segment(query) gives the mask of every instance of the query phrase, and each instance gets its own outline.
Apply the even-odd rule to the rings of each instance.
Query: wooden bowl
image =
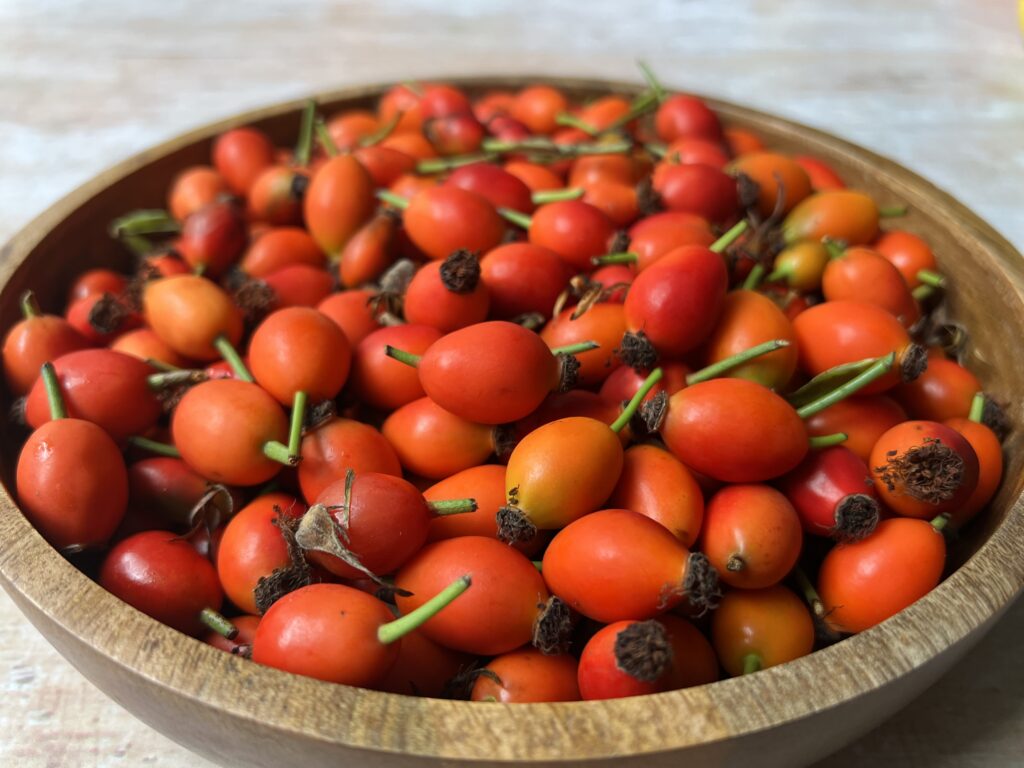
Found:
[[[16,438],[3,420],[5,488],[0,493],[0,572],[4,586],[28,618],[75,667],[139,719],[214,761],[236,766],[445,765],[558,766],[594,763],[643,766],[747,764],[765,766],[806,764],[840,748],[908,703],[955,663],[1003,613],[1024,585],[1024,504],[1024,417],[1017,394],[1024,389],[1024,359],[1014,347],[1024,335],[1024,277],[1020,255],[988,225],[945,193],[888,160],[820,132],[744,108],[709,100],[727,124],[754,129],[775,149],[811,153],[828,161],[853,185],[870,191],[883,205],[901,201],[911,208],[899,226],[927,235],[951,284],[948,297],[954,316],[971,328],[971,365],[990,394],[1005,404],[1015,428],[1007,444],[1006,480],[992,507],[953,547],[948,578],[925,598],[877,627],[804,658],[753,675],[686,690],[616,701],[536,705],[486,705],[406,697],[322,683],[261,667],[212,648],[161,625],[109,595],[55,551],[30,526],[11,497]],[[107,222],[130,209],[161,206],[174,173],[189,164],[208,162],[211,137],[232,126],[255,123],[284,146],[297,134],[299,101],[249,113],[199,130],[137,156],[104,173],[46,211],[0,250],[0,328],[17,321],[19,292],[33,287],[45,307],[60,307],[72,277],[89,266],[110,265],[127,268],[128,257],[106,235]],[[326,110],[371,106],[383,87],[373,86],[326,94],[318,99]],[[585,80],[551,80],[579,98],[606,92],[637,93],[636,86]],[[545,78],[492,78],[460,80],[469,91],[518,86]]]

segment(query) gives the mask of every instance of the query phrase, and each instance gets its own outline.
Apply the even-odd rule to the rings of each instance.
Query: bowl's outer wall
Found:
[[[899,226],[927,235],[953,285],[948,295],[953,314],[972,330],[970,363],[990,393],[1005,404],[1016,429],[1007,444],[1006,480],[990,514],[957,543],[950,560],[963,566],[929,596],[879,627],[798,661],[745,678],[652,697],[582,704],[493,707],[392,696],[300,679],[223,654],[155,623],[111,597],[58,556],[29,526],[7,493],[0,494],[0,569],[5,588],[40,631],[86,676],[131,712],[184,745],[227,765],[274,766],[295,762],[305,766],[368,765],[561,765],[600,762],[610,765],[799,765],[838,749],[900,708],[946,671],[1004,611],[1024,583],[1024,565],[1016,543],[1024,539],[1022,417],[1015,394],[1024,382],[1024,359],[1014,355],[1015,342],[1024,335],[1020,256],[1001,237],[952,199],[896,165],[810,129],[712,100],[728,123],[756,130],[774,148],[815,154],[830,162],[846,179],[886,203],[906,202],[912,212]],[[105,234],[107,222],[130,208],[161,206],[170,180],[184,166],[208,161],[210,137],[227,126],[227,121],[158,147],[101,176],[49,210],[0,251],[0,325],[15,323],[19,292],[32,286],[45,307],[60,307],[69,281],[85,267],[129,263]],[[296,135],[298,102],[238,117],[232,124],[256,122],[284,146]],[[370,105],[378,89],[372,87],[324,96],[325,109]],[[9,490],[18,435],[0,419],[5,454],[4,475]],[[630,86],[584,81],[557,81],[580,97]],[[464,81],[478,89],[545,78]]]

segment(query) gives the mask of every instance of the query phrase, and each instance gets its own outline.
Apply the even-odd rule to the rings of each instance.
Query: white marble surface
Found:
[[[665,0],[641,3],[560,0],[431,0],[291,3],[281,0],[231,2],[98,0],[0,0],[0,243],[68,190],[119,159],[187,129],[247,108],[349,84],[463,73],[547,73],[636,79],[633,60],[643,56],[672,86],[725,97],[814,125],[889,156],[951,191],[1024,250],[1024,217],[1020,213],[1024,158],[1024,61],[1016,4],[1008,0],[870,0],[824,3],[813,0]],[[91,686],[51,649],[0,593],[0,766],[200,768],[207,764],[135,720]],[[1021,764],[1024,753],[1024,666],[1019,651],[1024,622],[1023,602],[941,683],[884,726],[824,763],[830,766],[961,766],[991,768]]]

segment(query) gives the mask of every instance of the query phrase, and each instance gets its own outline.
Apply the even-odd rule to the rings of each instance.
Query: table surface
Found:
[[[642,57],[672,86],[722,97],[805,122],[887,155],[955,194],[1024,251],[1024,218],[1020,214],[1024,158],[1024,59],[1015,3],[978,0],[861,0],[857,3],[822,3],[817,0],[657,0],[632,11],[620,2],[559,0],[429,0],[295,3],[255,0],[242,4],[189,0],[137,3],[126,0],[2,0],[0,9],[0,243],[48,205],[110,164],[197,125],[268,103],[352,84],[470,73],[552,73],[636,80],[635,58]],[[210,765],[138,722],[88,683],[48,645],[0,592],[0,765],[197,768]],[[829,766],[948,766],[990,768],[1020,764],[1024,745],[1024,659],[1018,651],[1024,627],[1022,600],[951,674],[895,718],[822,764]]]

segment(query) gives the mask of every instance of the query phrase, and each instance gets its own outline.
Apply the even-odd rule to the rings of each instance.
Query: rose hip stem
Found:
[[[742,290],[746,290],[753,291],[759,286],[764,278],[766,270],[765,266],[757,262],[748,274],[741,286]]]
[[[946,288],[946,280],[943,275],[933,270],[923,269],[917,272],[916,277],[922,284],[914,288],[911,292],[914,299],[918,301],[922,301],[930,297],[938,290]]]
[[[309,163],[312,151],[314,126],[316,115],[316,102],[310,98],[304,105],[300,120],[300,124],[294,156],[295,166],[306,167]]]
[[[559,158],[564,158],[597,154],[621,154],[629,152],[633,149],[633,143],[626,141],[565,144],[559,144],[547,138],[534,137],[513,141],[506,141],[494,138],[484,139],[482,146],[483,151],[496,153],[547,152]]]
[[[985,396],[983,392],[977,392],[974,396],[972,400],[968,416],[968,420],[975,423],[983,423],[983,418],[985,402]]]
[[[781,339],[767,341],[733,355],[690,374],[686,376],[686,384],[691,385],[705,381],[716,377],[755,358],[790,346],[790,341]]]
[[[654,96],[658,103],[662,102],[666,97],[666,92],[663,86],[648,64],[642,60],[637,60],[637,65]]]
[[[532,193],[531,198],[532,202],[536,205],[541,205],[553,202],[576,200],[580,198],[585,194],[585,190],[581,187],[568,187],[560,189],[543,190]]]
[[[901,205],[896,205],[881,207],[878,210],[879,218],[898,218],[906,215],[908,211],[908,207],[905,205],[899,204]]]
[[[178,234],[181,229],[181,224],[166,211],[161,209],[144,209],[131,212],[115,219],[110,226],[110,235],[116,238],[153,234]]]
[[[437,516],[443,516],[473,512],[477,510],[478,506],[476,500],[472,498],[466,498],[464,499],[440,500],[427,502],[429,509]]]
[[[597,127],[583,120],[578,117],[565,112],[562,112],[556,115],[555,122],[557,125],[576,128],[593,138],[601,132]]]
[[[663,371],[660,367],[654,369],[647,377],[641,386],[628,403],[616,420],[610,425],[610,429],[614,432],[618,433],[628,424],[646,396],[654,386],[663,376]]]
[[[170,371],[164,371],[147,376],[147,385],[154,390],[159,390],[169,386],[190,383],[200,383],[208,379],[207,375],[203,370],[187,369],[178,369]]]
[[[803,419],[810,417],[858,391],[862,388],[891,370],[896,360],[896,353],[892,352],[887,355],[878,359],[865,370],[844,384],[797,409],[797,414]]]
[[[930,525],[938,531],[941,532],[945,529],[950,520],[949,515],[944,513],[944,514],[938,516],[930,521]]]
[[[51,419],[55,421],[68,418],[68,414],[61,390],[59,380],[52,362],[45,362],[41,368],[41,375],[43,380],[50,412]]]
[[[435,596],[411,612],[378,628],[377,637],[379,642],[386,645],[396,641],[419,627],[442,610],[470,587],[472,578],[468,574],[459,578]]]
[[[824,605],[813,584],[799,565],[793,569],[792,574],[795,580],[811,610],[813,615],[816,619],[820,619],[824,618],[826,611]]]
[[[743,657],[743,669],[742,674],[745,675],[752,674],[761,670],[762,668],[762,663],[760,655],[756,653],[750,653]]]
[[[398,110],[393,115],[389,121],[381,126],[378,130],[362,138],[359,142],[359,147],[368,147],[377,145],[389,136],[399,124],[405,113],[403,110]]]
[[[572,355],[596,349],[600,346],[597,342],[592,340],[550,349],[552,355],[556,356],[561,355]],[[420,361],[422,356],[399,349],[390,345],[386,345],[385,350],[385,354],[390,357],[411,367],[418,367]]]
[[[714,253],[720,253],[735,242],[738,238],[749,226],[748,221],[744,220],[737,223],[723,234],[707,248]],[[593,264],[598,265],[625,263],[636,263],[638,259],[637,253],[625,252],[598,256],[591,259]]]
[[[128,444],[154,454],[174,458],[181,458],[180,452],[175,446],[163,443],[139,436],[132,436],[127,439]]]
[[[438,158],[430,158],[418,162],[415,168],[416,174],[427,175],[442,172],[473,164],[494,161],[498,156],[494,153],[478,153],[466,155]]]
[[[323,119],[319,117],[315,121],[315,132],[318,142],[328,157],[335,157],[342,153],[331,136]]]
[[[20,301],[21,312],[24,318],[28,319],[41,316],[42,312],[36,296],[32,290],[25,290],[21,296]]]
[[[307,404],[307,394],[303,391],[297,391],[294,396],[290,421],[289,440],[287,446],[277,441],[269,441],[263,445],[263,452],[268,458],[288,466],[295,466],[301,459],[301,452],[302,428],[304,423]]]
[[[238,379],[250,383],[254,383],[254,378],[238,352],[225,335],[220,335],[214,340],[213,345],[229,365]]]
[[[221,614],[213,609],[209,608],[205,608],[200,612],[199,619],[207,628],[229,640],[233,640],[238,634],[238,629],[226,618]]]
[[[820,436],[813,436],[809,438],[809,444],[811,449],[819,449],[842,444],[848,439],[848,434],[841,432]]]
[[[153,358],[148,357],[143,361],[147,364],[161,372],[173,372],[182,370],[182,369],[169,363]]]

